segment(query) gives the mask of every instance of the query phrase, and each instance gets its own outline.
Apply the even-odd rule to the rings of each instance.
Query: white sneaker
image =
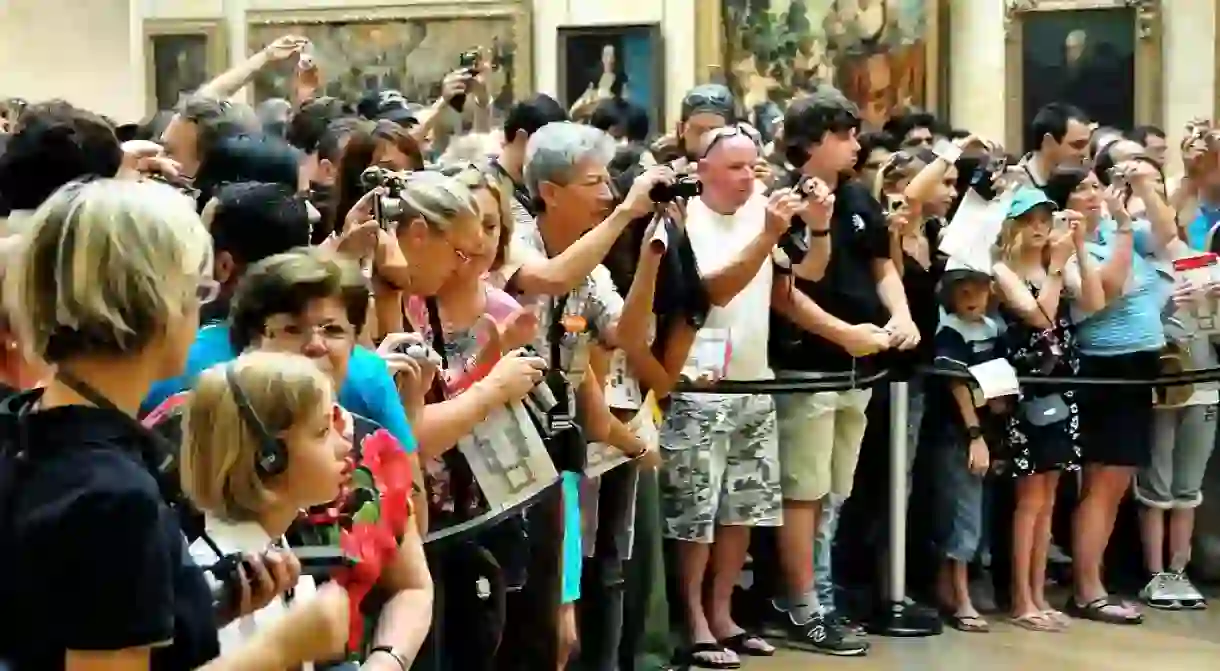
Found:
[[[1181,608],[1181,604],[1175,590],[1176,582],[1172,574],[1163,572],[1155,574],[1140,592],[1140,597],[1149,607],[1168,610],[1175,610]]]
[[[1185,575],[1181,571],[1168,574],[1169,589],[1182,608],[1191,609],[1205,609],[1207,604],[1205,598]]]

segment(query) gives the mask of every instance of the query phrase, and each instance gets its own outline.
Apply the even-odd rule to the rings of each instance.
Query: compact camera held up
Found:
[[[388,229],[389,221],[400,216],[403,212],[402,201],[402,194],[406,187],[407,179],[405,174],[377,166],[373,166],[364,170],[361,174],[361,184],[364,189],[371,191],[378,188],[382,188],[382,193],[378,194],[373,204],[373,215],[383,229]]]

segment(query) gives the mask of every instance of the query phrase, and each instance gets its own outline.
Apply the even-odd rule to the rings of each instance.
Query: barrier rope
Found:
[[[777,371],[777,379],[756,381],[722,380],[709,384],[679,383],[673,391],[682,393],[743,395],[748,394],[788,394],[846,390],[871,387],[883,381],[898,381],[902,379],[893,371],[887,369],[862,377],[855,377],[851,372],[831,373],[817,373],[798,371]],[[1070,387],[1105,387],[1128,386],[1167,387],[1213,382],[1220,382],[1220,366],[1145,379],[1084,377],[1025,376],[1017,378],[1019,385]],[[914,369],[917,374],[967,380],[973,379],[967,371],[930,366],[919,366]]]

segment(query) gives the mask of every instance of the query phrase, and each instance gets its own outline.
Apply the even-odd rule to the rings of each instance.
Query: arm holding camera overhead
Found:
[[[990,146],[987,142],[975,135],[953,141],[941,140],[933,146],[932,151],[936,156],[936,160],[929,163],[912,178],[903,192],[907,202],[913,205],[928,202],[934,198],[939,186],[944,180],[950,169],[956,166],[957,162],[964,153],[990,152]]]
[[[249,84],[260,71],[274,64],[294,58],[298,58],[310,43],[307,38],[295,35],[286,35],[278,38],[240,64],[222,73],[199,88],[193,95],[223,100],[233,97],[244,87]]]
[[[1152,241],[1158,250],[1163,249],[1173,241],[1179,239],[1176,213],[1159,191],[1154,180],[1158,176],[1155,168],[1145,161],[1133,160],[1121,164],[1114,169],[1120,173],[1123,182],[1130,186],[1131,193],[1139,198],[1145,205],[1145,216],[1151,223]]]

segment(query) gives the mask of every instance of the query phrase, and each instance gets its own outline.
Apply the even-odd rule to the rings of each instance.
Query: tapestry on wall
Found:
[[[936,3],[925,0],[722,0],[726,78],[745,111],[766,126],[781,114],[780,104],[826,83],[837,87],[858,105],[866,128],[879,128],[895,111],[909,107],[934,108],[935,102],[927,98],[927,72],[936,64],[929,38],[934,26]]]

